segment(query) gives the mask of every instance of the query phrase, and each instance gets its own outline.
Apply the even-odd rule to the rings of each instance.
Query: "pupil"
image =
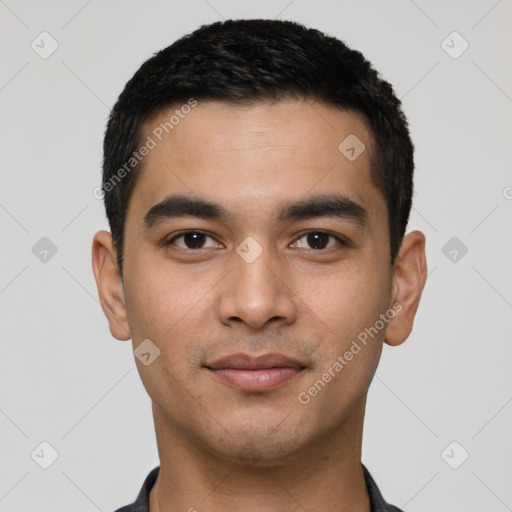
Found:
[[[320,249],[325,248],[328,242],[328,235],[321,233],[312,233],[308,234],[308,244],[309,244],[315,248]]]
[[[186,244],[188,248],[200,248],[204,242],[204,237],[205,235],[201,233],[186,233],[184,236],[185,244]]]

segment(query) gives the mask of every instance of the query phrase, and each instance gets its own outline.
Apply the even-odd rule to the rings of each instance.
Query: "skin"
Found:
[[[142,174],[134,189],[126,215],[123,278],[119,274],[110,233],[100,230],[93,240],[93,267],[102,306],[113,336],[120,340],[132,339],[134,349],[147,338],[159,348],[161,354],[148,367],[135,358],[143,384],[151,397],[161,469],[150,496],[151,512],[196,509],[200,511],[370,511],[370,506],[361,468],[361,446],[366,395],[380,358],[383,342],[397,346],[408,338],[426,278],[425,238],[418,230],[407,234],[392,268],[385,198],[369,177],[373,138],[362,116],[320,104],[291,100],[240,107],[217,102],[200,103],[144,158]],[[257,355],[275,351],[300,361],[306,368],[275,389],[263,392],[243,392],[218,379],[204,366],[222,356],[240,352]],[[278,222],[276,214],[285,202],[333,192],[346,196],[367,210],[367,222],[363,225],[352,218],[324,217]],[[190,216],[158,220],[149,229],[143,221],[149,209],[173,193],[219,202],[232,216],[226,221]],[[298,394],[308,390],[351,346],[361,332],[394,306],[401,310],[306,404],[299,403]],[[355,134],[367,147],[352,163],[337,148],[349,134]],[[263,252],[249,264],[235,250],[247,236],[255,238]],[[188,249],[184,237],[165,244],[183,230],[199,230],[207,235],[202,249]],[[320,230],[351,242],[345,246],[330,237],[326,249],[314,248],[303,234]],[[173,113],[169,108],[146,123],[143,140]]]

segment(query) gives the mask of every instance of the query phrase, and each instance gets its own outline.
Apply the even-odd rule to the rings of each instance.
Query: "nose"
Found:
[[[246,261],[236,253],[233,254],[231,268],[222,283],[218,305],[218,313],[222,323],[231,326],[242,323],[253,329],[258,330],[271,323],[280,324],[292,324],[297,318],[297,309],[293,291],[287,283],[287,278],[284,266],[278,264],[276,258],[272,258],[268,250],[264,250],[253,262]]]

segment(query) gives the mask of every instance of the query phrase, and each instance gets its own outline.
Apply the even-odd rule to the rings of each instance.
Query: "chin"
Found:
[[[232,463],[238,464],[245,467],[255,468],[264,468],[277,467],[289,463],[294,457],[299,447],[296,442],[291,441],[288,443],[270,443],[266,440],[261,440],[247,441],[242,444],[231,442],[230,446],[221,452],[217,447],[216,455],[221,457]]]
[[[283,428],[285,421],[281,424],[273,422],[266,425],[254,425],[232,426],[229,430],[229,435],[224,431],[218,434],[222,437],[214,442],[210,439],[210,450],[218,457],[246,466],[258,468],[274,467],[288,463],[312,442],[312,436],[308,436],[307,431],[288,424]]]

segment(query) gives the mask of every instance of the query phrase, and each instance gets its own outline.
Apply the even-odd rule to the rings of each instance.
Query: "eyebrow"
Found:
[[[368,212],[364,207],[344,195],[336,194],[310,196],[299,200],[285,203],[277,215],[278,222],[302,220],[324,217],[334,217],[353,221],[362,226],[366,225],[368,220]],[[206,219],[220,220],[226,222],[233,217],[222,205],[200,198],[183,195],[171,195],[150,208],[143,220],[145,225],[149,228],[161,221],[172,218],[191,216]]]
[[[362,226],[366,224],[368,220],[368,212],[364,207],[352,200],[346,196],[338,194],[332,194],[330,195],[319,195],[302,199],[292,202],[286,203],[284,207],[280,212],[278,216],[278,221],[283,222],[291,220],[302,220],[323,217],[335,217],[354,221]]]
[[[147,227],[151,227],[158,222],[166,219],[187,216],[191,216],[208,219],[228,220],[230,216],[226,209],[221,205],[199,198],[182,195],[173,195],[167,197],[159,203],[150,208],[144,218],[144,222]]]

